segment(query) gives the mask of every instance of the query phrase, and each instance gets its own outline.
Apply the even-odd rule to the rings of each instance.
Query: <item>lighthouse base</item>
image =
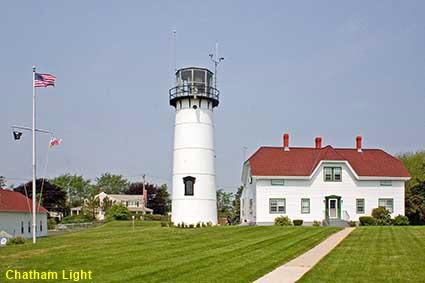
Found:
[[[190,225],[191,224],[195,225],[199,223],[204,224],[210,223],[216,226],[217,222],[217,204],[215,199],[172,199],[172,215],[171,219],[175,226],[182,223]]]

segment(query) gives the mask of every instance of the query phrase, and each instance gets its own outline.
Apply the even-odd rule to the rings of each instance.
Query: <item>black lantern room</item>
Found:
[[[176,86],[169,90],[170,98],[170,105],[176,107],[177,101],[186,98],[192,98],[197,99],[207,100],[212,103],[213,108],[219,105],[219,92],[214,86],[213,78],[214,76],[213,72],[205,68],[191,67],[179,69],[176,73]]]

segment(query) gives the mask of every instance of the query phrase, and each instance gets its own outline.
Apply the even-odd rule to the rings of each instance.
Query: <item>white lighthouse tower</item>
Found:
[[[187,224],[208,223],[217,224],[217,208],[216,199],[214,135],[213,110],[219,103],[219,92],[213,85],[213,73],[209,70],[204,68],[190,67],[179,69],[176,73],[176,86],[170,89],[170,104],[176,109],[175,120],[173,166],[172,209],[172,220],[176,225],[183,222]]]

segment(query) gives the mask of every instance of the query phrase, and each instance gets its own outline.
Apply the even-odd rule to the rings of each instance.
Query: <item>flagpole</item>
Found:
[[[32,236],[33,242],[35,245],[36,241],[36,137],[35,133],[36,123],[36,103],[35,80],[36,68],[37,67],[33,66],[33,104],[32,137],[32,213],[33,211],[32,218]]]

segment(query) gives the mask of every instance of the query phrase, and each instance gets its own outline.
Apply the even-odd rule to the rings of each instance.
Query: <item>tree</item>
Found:
[[[406,182],[406,192],[410,190],[410,188],[416,187],[416,186],[425,181],[425,151],[420,151],[415,153],[405,153],[398,156],[398,158],[402,161],[412,177],[409,181]]]
[[[412,224],[425,224],[425,151],[421,151],[414,153],[407,153],[399,155],[398,158],[403,162],[410,174],[412,178],[406,182],[405,199],[405,212],[409,219]]]
[[[6,178],[4,176],[0,176],[0,189],[2,189],[6,187]]]
[[[95,219],[96,217],[96,215],[100,206],[100,201],[98,197],[94,195],[91,195],[90,197],[85,200],[83,210],[84,208],[84,213],[87,213]]]
[[[68,203],[70,207],[82,206],[84,204],[84,200],[89,197],[92,193],[93,188],[90,184],[90,180],[86,180],[83,176],[72,175],[68,174],[65,174],[52,179],[51,178],[50,182],[61,188],[68,194]]]
[[[425,225],[425,181],[424,181],[409,189],[409,195],[406,195],[406,215],[409,219],[411,224],[418,225]]]
[[[101,175],[101,177],[97,178],[96,179],[96,188],[100,190],[101,188],[105,193],[110,194],[118,194],[125,191],[128,187],[128,181],[121,175],[114,175],[108,172]]]
[[[107,221],[114,220],[129,220],[131,216],[131,214],[127,207],[124,205],[120,203],[116,204],[114,204],[108,211],[106,215],[106,219]]]
[[[107,213],[109,209],[113,206],[113,203],[111,199],[110,200],[107,196],[105,197],[104,197],[102,201],[101,208],[105,213]]]
[[[240,200],[242,194],[243,188],[243,186],[240,186],[237,190],[236,194],[235,194],[233,202],[234,212],[234,218],[239,224],[240,220],[240,213],[241,215],[240,206],[241,206],[240,203],[241,203]]]
[[[234,213],[233,200],[234,198],[233,193],[223,191],[223,189],[220,189],[216,191],[217,197],[217,204],[218,216],[221,217],[234,216],[233,213]]]
[[[156,214],[160,214],[165,215],[170,211],[171,203],[169,196],[170,196],[168,192],[167,185],[163,184],[156,192],[151,202],[151,206],[149,208],[153,209],[153,213]]]
[[[67,215],[66,198],[66,192],[59,187],[51,183],[46,179],[36,179],[36,187],[37,201],[40,201],[41,196],[41,200],[40,204],[49,211],[61,212]],[[14,191],[17,191],[30,198],[32,198],[32,181],[25,184],[23,184],[14,189]]]

